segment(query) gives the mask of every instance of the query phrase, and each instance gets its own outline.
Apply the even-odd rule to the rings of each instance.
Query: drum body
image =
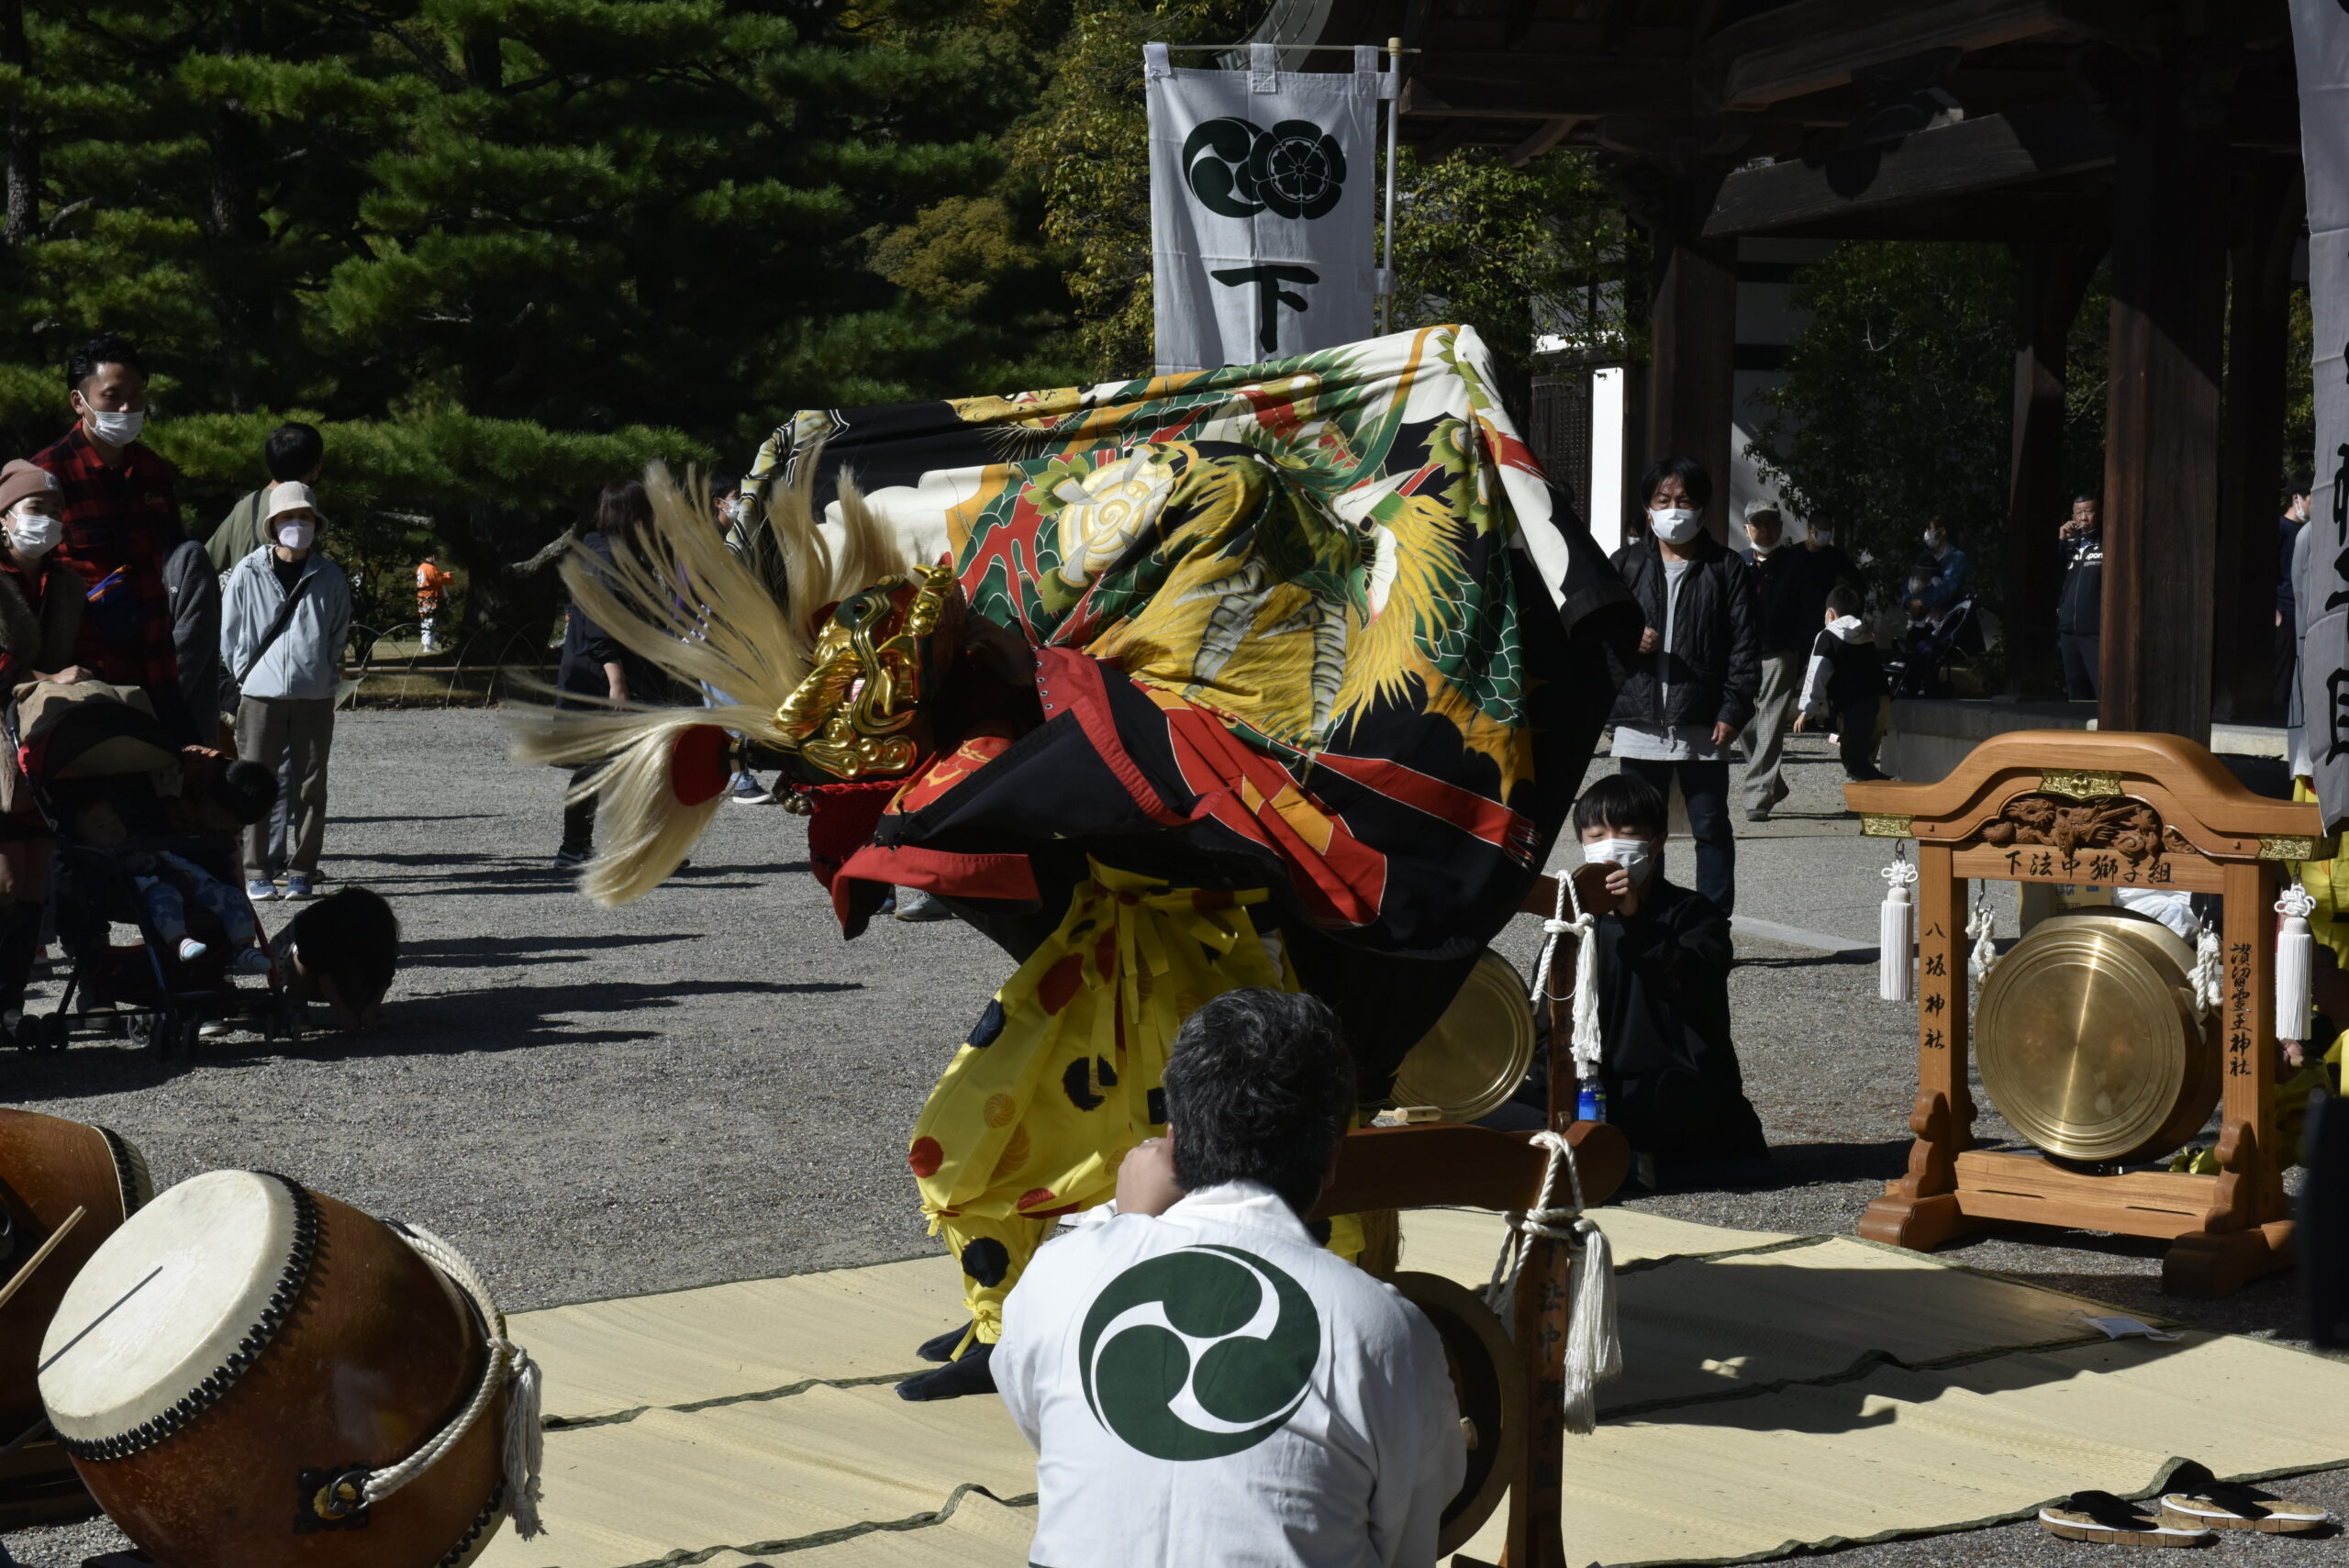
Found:
[[[377,1219],[273,1174],[223,1170],[195,1178],[161,1195],[103,1247],[69,1289],[43,1344],[40,1391],[51,1420],[92,1495],[139,1545],[167,1568],[453,1568],[478,1556],[502,1517],[503,1391],[462,1438],[415,1480],[374,1506],[340,1514],[328,1500],[338,1481],[409,1458],[465,1407],[484,1375],[488,1354],[479,1317],[439,1272]]]
[[[2194,950],[2160,923],[2126,913],[2098,911],[2058,915],[2041,922],[1998,962],[1983,988],[1974,1025],[1982,1084],[2003,1117],[2032,1143],[2056,1158],[2086,1163],[2125,1163],[2155,1160],[2179,1148],[2203,1125],[2221,1092],[2221,1058],[2216,1020],[2199,1017],[2191,978]]]
[[[145,1162],[135,1146],[109,1129],[17,1109],[0,1109],[0,1217],[6,1217],[6,1235],[0,1239],[0,1284],[12,1277],[78,1207],[85,1212],[74,1228],[0,1312],[0,1444],[5,1444],[43,1418],[36,1374],[42,1336],[68,1286],[94,1253],[153,1195]]]

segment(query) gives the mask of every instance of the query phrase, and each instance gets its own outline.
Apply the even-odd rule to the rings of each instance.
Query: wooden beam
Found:
[[[1543,124],[1530,136],[1511,149],[1507,155],[1507,161],[1513,167],[1518,167],[1553,150],[1580,122],[1571,118],[1560,118]]]
[[[1881,0],[1795,0],[1721,30],[1698,50],[1693,64],[1698,89],[1721,108],[1748,110],[1840,85],[1856,71],[1899,61],[1937,48],[1983,49],[2051,34],[2103,34],[2115,19],[2126,24],[2127,10],[2111,5],[2083,5],[2080,0],[1940,0],[1925,5],[1892,6]]]
[[[2218,147],[2186,125],[2176,106],[2192,67],[2183,61],[2146,66],[2143,119],[2123,137],[2115,200],[2107,418],[2099,730],[2167,732],[2207,745],[2210,735],[2217,539],[2220,385],[2225,285],[2224,173]]]
[[[2236,722],[2282,722],[2282,703],[2277,688],[2278,639],[2288,633],[2277,625],[2274,591],[2278,567],[2290,259],[2305,209],[2297,161],[2264,158],[2238,172],[2238,195],[2248,219],[2230,255],[2229,348],[2221,427],[2214,715]]]
[[[1722,245],[1662,232],[1653,237],[1664,269],[1651,309],[1651,364],[1648,405],[1649,450],[1638,467],[1665,456],[1687,455],[1702,463],[1713,481],[1713,495],[1703,515],[1704,526],[1717,541],[1727,539],[1735,343],[1736,264],[1734,241]]]
[[[1686,118],[1689,99],[1685,61],[1624,58],[1562,60],[1554,55],[1441,51],[1421,56],[1405,84],[1401,111],[1406,117],[1461,117],[1550,120],[1620,114]]]
[[[1803,223],[1829,219],[1854,210],[1968,194],[2109,166],[2116,157],[2117,138],[2105,117],[2081,103],[2059,102],[2009,111],[1918,133],[1894,144],[1840,151],[1817,163],[1791,159],[1731,174],[1703,229],[1708,239],[1771,231]]]
[[[1772,237],[1852,240],[1900,240],[2102,246],[2110,239],[2111,199],[2107,189],[2079,191],[1998,192],[1880,208],[1866,208],[1771,231]]]

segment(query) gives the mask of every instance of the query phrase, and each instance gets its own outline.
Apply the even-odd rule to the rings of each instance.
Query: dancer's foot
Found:
[[[949,1399],[972,1395],[997,1392],[989,1363],[994,1346],[985,1342],[974,1342],[961,1358],[931,1371],[920,1373],[896,1385],[900,1398],[918,1402]]]
[[[949,1329],[923,1343],[917,1351],[918,1357],[927,1362],[946,1363],[954,1358],[954,1353],[970,1332],[970,1326],[965,1324]]]

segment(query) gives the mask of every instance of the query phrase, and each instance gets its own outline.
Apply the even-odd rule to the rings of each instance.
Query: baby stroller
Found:
[[[205,890],[235,922],[261,935],[245,895],[233,831],[191,801],[175,812],[173,803],[206,753],[184,759],[137,694],[88,682],[75,686],[35,685],[0,712],[0,723],[22,769],[11,782],[27,789],[53,836],[49,907],[59,942],[72,962],[68,983],[54,1009],[43,1019],[26,1015],[17,1040],[59,1050],[77,1034],[128,1032],[159,1058],[192,1055],[205,1024],[231,1021],[258,1029],[271,1039],[298,1037],[298,1014],[287,1000],[273,960],[239,958],[246,948],[223,935],[189,958],[159,929],[139,877],[198,873],[222,888]],[[133,925],[140,935],[139,948],[116,948],[109,939],[114,924]],[[189,905],[193,926],[206,918],[199,901]]]
[[[1897,698],[1939,698],[1952,695],[1947,668],[1984,652],[1987,643],[1975,596],[1969,595],[1954,602],[1936,624],[1917,623],[1908,631],[1898,655],[1884,662],[1891,695]]]

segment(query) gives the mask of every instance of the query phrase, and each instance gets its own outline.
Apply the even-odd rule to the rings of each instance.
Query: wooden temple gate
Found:
[[[2021,695],[2054,695],[2065,338],[2099,260],[2111,258],[2101,723],[2207,740],[2213,711],[2248,717],[2269,703],[2288,289],[2302,217],[2297,88],[2285,0],[1277,0],[1273,20],[1285,42],[1379,43],[1395,35],[1412,50],[1401,106],[1404,136],[1433,150],[1485,145],[1523,159],[1565,145],[1602,151],[1655,247],[1645,417],[1627,417],[1627,473],[1662,453],[1687,452],[1721,473],[1730,456],[1739,237],[2000,241],[2017,250],[2016,368],[2005,595],[2012,676]],[[1726,484],[1706,519],[1718,537],[1726,530]]]

